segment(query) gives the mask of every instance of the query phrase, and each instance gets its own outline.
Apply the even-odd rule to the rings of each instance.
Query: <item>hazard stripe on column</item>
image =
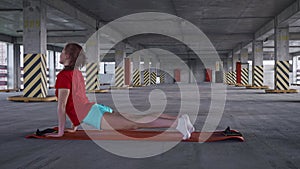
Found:
[[[290,66],[289,61],[277,61],[276,64],[276,82],[275,87],[276,85],[276,90],[289,90],[289,68]]]
[[[151,85],[156,85],[156,79],[157,75],[156,72],[151,72],[151,83],[150,81]]]
[[[230,76],[231,78],[230,73],[231,72],[227,72],[226,75],[226,84],[229,84],[230,82]]]
[[[248,68],[243,68],[242,71],[242,76],[241,81],[242,85],[248,85],[249,77]]]
[[[225,72],[223,72],[223,84],[227,84],[227,73]]]
[[[89,91],[93,90],[98,89],[99,85],[98,80],[98,64],[96,63],[90,63],[86,64],[86,90]]]
[[[228,76],[228,82],[227,80],[228,84],[232,84],[233,83],[232,80],[233,82],[232,77],[232,72],[230,72],[232,71],[228,72],[227,78]]]
[[[258,87],[262,87],[264,82],[263,80],[264,76],[263,78],[264,73],[263,70],[263,66],[255,66],[254,69],[253,76],[254,74],[253,79],[254,77],[253,82],[253,86]]]
[[[23,78],[24,76],[24,88],[23,93],[24,97],[28,97],[45,98],[47,97],[47,80],[46,69],[47,71],[46,64],[46,56],[43,54],[25,54],[24,57],[24,70],[23,68],[24,73]]]
[[[232,77],[233,83],[231,84],[236,84],[236,78],[237,80],[236,75],[236,71],[233,71],[232,73]]]
[[[125,82],[124,79],[124,68],[122,67],[116,67],[115,70],[115,87],[124,87]]]
[[[226,84],[229,84],[229,80],[230,76],[228,71],[226,74]]]
[[[143,75],[145,75],[143,77],[144,85],[150,85],[150,75],[149,70],[145,70]]]
[[[133,86],[140,86],[141,84],[141,80],[140,71],[138,70],[134,70],[133,77]]]
[[[160,84],[166,83],[165,82],[165,72],[161,71],[160,74]]]

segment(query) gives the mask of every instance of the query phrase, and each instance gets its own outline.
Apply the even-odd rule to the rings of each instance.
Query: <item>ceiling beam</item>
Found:
[[[96,30],[97,24],[98,23],[97,20],[83,12],[77,9],[71,5],[62,0],[45,0],[47,1],[43,1],[43,2],[51,7],[60,11],[79,21],[93,29]]]
[[[16,41],[14,37],[8,35],[2,34],[0,34],[0,41],[11,43],[15,43],[15,41]]]
[[[62,37],[58,36],[60,37],[54,36],[47,36],[47,43],[65,43],[70,42],[85,43],[88,39],[87,37],[83,36],[66,36]],[[16,43],[21,44],[23,43],[23,39],[22,37],[18,37],[16,41]]]
[[[270,36],[272,36],[274,33],[275,21],[274,19],[270,21],[263,26],[258,30],[255,32],[254,37],[255,40],[264,40]]]
[[[299,20],[300,16],[300,0],[298,0],[285,9],[279,14],[272,19],[272,20],[268,22],[254,33],[254,39],[252,40],[264,40],[270,37],[274,36],[275,31],[275,27],[283,27],[295,22],[295,21]],[[252,42],[251,42],[242,46],[238,45],[234,50],[234,52],[241,52],[237,49],[239,48],[241,49],[241,48],[249,46]]]
[[[0,12],[21,12],[24,10],[20,8],[2,8],[1,7]]]
[[[289,25],[289,24],[293,23],[298,20],[299,20],[300,15],[300,11],[299,7],[300,1],[298,0],[295,2],[287,8],[280,13],[276,18],[277,18],[276,23],[277,21],[277,25],[275,26],[284,26],[284,27]]]

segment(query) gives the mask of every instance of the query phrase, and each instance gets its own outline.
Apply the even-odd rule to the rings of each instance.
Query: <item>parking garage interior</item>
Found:
[[[168,168],[188,169],[233,168],[258,168],[269,169],[288,168],[295,169],[300,168],[299,156],[300,144],[299,128],[300,76],[300,0],[294,0],[213,0],[209,1],[199,0],[153,0],[149,1],[133,0],[124,1],[118,0],[86,0],[0,0],[0,101],[1,113],[0,168]],[[232,140],[213,142],[196,142],[180,141],[176,143],[165,141],[131,140],[73,140],[29,139],[25,137],[40,129],[57,126],[57,104],[55,94],[56,75],[65,68],[60,62],[60,56],[65,45],[72,42],[82,45],[88,58],[88,63],[80,70],[85,78],[87,97],[100,104],[108,105],[119,112],[146,113],[153,111],[176,116],[185,113],[189,115],[194,126],[198,132],[222,131],[229,126],[243,134],[244,141]],[[112,145],[113,149],[109,149],[105,145]],[[69,118],[66,125],[71,126]]]

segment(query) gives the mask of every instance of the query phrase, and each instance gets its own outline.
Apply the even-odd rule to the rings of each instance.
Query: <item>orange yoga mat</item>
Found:
[[[111,130],[79,130],[74,133],[65,133],[62,137],[56,138],[52,137],[40,136],[33,134],[26,136],[26,138],[48,139],[55,140],[128,140],[151,141],[174,141],[195,142],[214,142],[218,141],[229,140],[244,141],[243,135],[224,135],[224,131],[208,132],[193,132],[191,138],[187,140],[182,140],[182,136],[179,132],[175,131],[146,131],[136,130],[132,131],[126,130],[119,131]],[[239,132],[235,130],[229,130],[234,133]]]

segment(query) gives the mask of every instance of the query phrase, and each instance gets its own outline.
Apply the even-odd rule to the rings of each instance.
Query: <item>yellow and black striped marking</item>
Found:
[[[115,87],[124,87],[125,82],[124,79],[124,68],[122,67],[116,67],[115,70]]]
[[[231,71],[227,73],[227,84],[232,84],[232,72]]]
[[[144,85],[150,85],[150,75],[149,70],[145,70],[143,75],[145,75],[143,77]]]
[[[248,68],[243,68],[242,70],[242,74],[241,81],[242,85],[248,85],[249,77]]]
[[[263,81],[264,76],[263,78],[264,73],[263,70],[263,66],[254,66],[254,69],[253,76],[254,74],[253,79],[253,86],[258,87],[262,87],[264,82]]]
[[[161,71],[160,74],[160,84],[164,84],[165,82],[165,72]]]
[[[98,89],[99,85],[98,80],[98,64],[96,63],[90,63],[86,64],[86,90],[89,91],[93,90]]]
[[[234,71],[231,71],[231,84],[235,84],[235,77],[236,75]]]
[[[227,72],[226,75],[226,84],[229,84],[230,80],[230,72]]]
[[[228,72],[228,84],[231,85],[235,84],[234,81],[234,72],[232,71],[230,72]]]
[[[46,56],[43,54],[25,54],[24,57],[24,88],[23,93],[24,97],[45,98],[47,95],[47,80],[46,69],[47,71],[46,64]]]
[[[288,61],[277,61],[276,64],[276,85],[275,83],[276,88],[274,89],[279,90],[288,90],[289,88],[289,69],[290,65]]]
[[[236,71],[233,71],[232,74],[232,84],[236,84],[236,79],[237,81],[236,75]]]
[[[141,79],[140,72],[137,68],[137,70],[134,70],[133,77],[133,86],[140,86],[141,84]]]
[[[151,72],[151,83],[150,81],[151,85],[156,85],[156,76],[157,78],[156,72]]]
[[[223,72],[223,84],[227,84],[227,73],[225,72]]]

